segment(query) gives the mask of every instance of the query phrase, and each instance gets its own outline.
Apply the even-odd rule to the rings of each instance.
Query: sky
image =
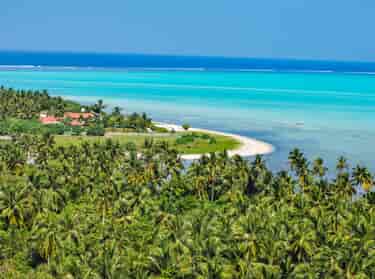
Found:
[[[41,0],[0,0],[0,50],[25,50],[122,53],[221,56],[266,58],[282,58],[375,61],[375,38],[373,29],[375,25],[375,0],[369,0],[145,0],[65,0],[61,1]]]

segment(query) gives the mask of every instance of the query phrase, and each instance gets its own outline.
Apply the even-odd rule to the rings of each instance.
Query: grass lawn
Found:
[[[180,132],[176,133],[170,133],[161,135],[143,134],[128,134],[107,136],[103,137],[83,136],[55,136],[55,140],[58,145],[65,146],[75,144],[75,145],[80,144],[85,141],[92,143],[95,142],[103,142],[109,138],[122,144],[125,144],[131,142],[135,143],[137,147],[142,148],[144,142],[146,138],[153,138],[154,142],[161,141],[167,141],[170,145],[174,147],[182,154],[200,154],[235,149],[240,146],[240,142],[230,137],[213,134],[208,134],[210,138],[214,138],[215,142],[211,143],[207,139],[196,137],[193,142],[176,144],[176,140],[181,136],[191,134],[191,132]],[[197,135],[202,135],[205,133],[194,133]]]

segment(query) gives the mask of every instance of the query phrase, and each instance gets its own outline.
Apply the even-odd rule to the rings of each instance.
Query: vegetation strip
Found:
[[[84,142],[103,142],[107,136],[122,144],[134,144],[139,147],[146,145],[151,141],[165,141],[184,156],[193,156],[190,154],[201,154],[235,149],[240,145],[240,141],[231,137],[214,133],[198,131],[188,132],[190,125],[186,124],[182,130],[177,132],[158,126],[144,113],[123,114],[121,108],[116,107],[109,113],[105,111],[106,105],[100,99],[95,105],[83,106],[78,103],[65,100],[59,97],[52,97],[45,91],[24,91],[0,87],[0,137],[0,141],[9,139],[9,135],[28,134],[38,135],[47,134],[55,135],[56,142],[60,145],[82,144]]]

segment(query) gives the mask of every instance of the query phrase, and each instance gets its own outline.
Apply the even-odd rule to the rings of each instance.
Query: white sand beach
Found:
[[[234,134],[227,133],[216,131],[204,129],[194,128],[190,128],[189,131],[203,132],[221,135],[231,137],[239,141],[241,145],[237,149],[233,150],[228,150],[229,156],[239,155],[245,157],[257,155],[263,155],[271,153],[275,150],[274,146],[265,142],[261,141],[255,139]],[[185,130],[179,125],[158,122],[154,122],[157,126],[165,128],[169,130],[174,130],[177,132]],[[185,154],[181,156],[182,159],[191,160],[195,160],[200,158],[203,154]]]

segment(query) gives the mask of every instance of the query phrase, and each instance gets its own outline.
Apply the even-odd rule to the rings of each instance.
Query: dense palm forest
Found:
[[[52,137],[46,135],[35,137],[25,135],[0,146],[0,277],[5,278],[375,278],[375,198],[371,190],[374,177],[364,168],[359,166],[352,169],[343,157],[338,160],[335,178],[328,180],[323,160],[317,159],[310,163],[298,149],[290,153],[290,169],[275,174],[269,170],[261,156],[250,162],[238,156],[230,158],[224,153],[205,156],[185,167],[176,152],[165,143],[149,144],[140,156],[132,145],[121,146],[109,140],[102,144],[97,143],[66,147],[56,146]],[[363,195],[356,194],[362,187],[365,191]]]
[[[51,114],[62,115],[66,111],[70,111],[79,112],[81,107],[79,104],[74,102],[65,100],[60,97],[51,97],[46,90],[41,91],[23,90],[15,90],[11,88],[6,88],[2,86],[0,88],[0,119],[9,118],[11,117],[21,119],[33,119],[38,118],[41,111],[47,111]]]

